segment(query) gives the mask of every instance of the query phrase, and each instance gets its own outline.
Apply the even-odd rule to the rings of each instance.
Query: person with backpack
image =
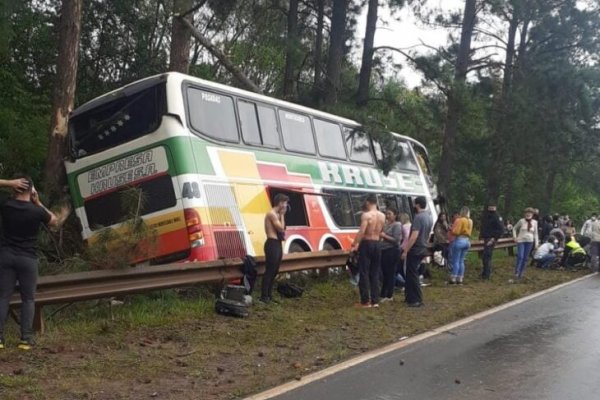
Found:
[[[534,210],[531,208],[526,208],[524,212],[524,217],[515,224],[513,230],[513,237],[517,243],[517,255],[515,267],[515,276],[516,280],[520,280],[522,278],[527,262],[529,256],[533,249],[537,247],[539,242],[537,221],[533,219]]]
[[[5,349],[4,329],[8,315],[11,298],[14,292],[17,281],[22,302],[20,319],[21,337],[18,348],[22,350],[30,350],[34,345],[33,321],[35,310],[35,297],[38,275],[37,237],[41,226],[58,227],[63,223],[71,210],[64,206],[58,216],[51,212],[42,204],[30,178],[25,176],[20,176],[16,179],[11,181],[0,181],[0,186],[7,186],[13,188],[13,196],[0,204],[0,214],[2,221],[2,227],[3,239],[0,245],[0,349]]]

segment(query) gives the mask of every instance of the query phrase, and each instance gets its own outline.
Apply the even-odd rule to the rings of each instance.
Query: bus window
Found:
[[[324,197],[324,199],[330,214],[338,227],[355,227],[356,224],[353,213],[352,206],[348,192],[324,190],[324,193],[330,194],[331,196]]]
[[[243,140],[247,143],[257,145],[263,145],[260,133],[255,104],[241,100],[238,100],[238,109],[240,117],[240,124]]]
[[[315,144],[311,125],[308,116],[284,110],[279,110],[279,114],[281,123],[284,145],[288,150],[301,153],[314,154],[315,152]]]
[[[318,119],[313,119],[319,152],[322,156],[345,160],[346,160],[346,152],[344,147],[344,143],[339,125],[334,123],[329,122]]]
[[[132,216],[128,214],[129,203],[137,200],[125,198],[128,190],[131,190],[132,186],[127,186],[120,189],[99,197],[86,201],[84,206],[86,213],[90,229],[96,230],[114,225],[125,221]],[[162,210],[170,208],[175,206],[177,202],[174,190],[172,179],[169,175],[165,175],[138,184],[133,186],[141,191],[141,197],[140,215],[142,216]]]
[[[385,213],[387,209],[391,207],[395,209],[399,212],[400,208],[399,208],[396,200],[396,196],[392,194],[379,194],[378,197],[378,203],[380,211],[384,212]]]
[[[351,162],[352,161],[373,164],[373,160],[370,148],[368,135],[363,130],[348,127],[344,127],[344,137]]]
[[[415,160],[410,150],[410,148],[407,142],[399,139],[394,139],[396,142],[397,161],[395,169],[402,170],[414,171],[418,171],[417,165]],[[386,154],[380,142],[373,140],[373,143],[375,155],[378,162],[382,161]]]
[[[412,203],[408,196],[402,195],[397,195],[396,198],[398,205],[399,214],[400,213],[404,213],[408,214],[412,221],[414,210],[413,212]]]
[[[277,194],[282,193],[289,197],[288,206],[289,204],[289,209],[285,216],[285,223],[287,227],[298,226],[309,226],[308,221],[304,197],[303,193],[272,188],[269,192],[272,200]]]
[[[72,155],[77,159],[114,147],[150,133],[157,129],[166,110],[165,84],[160,84],[129,95],[121,96],[112,101],[72,117],[69,122],[72,147]]]
[[[424,147],[416,143],[413,143],[413,149],[415,153],[418,163],[425,177],[431,193],[433,197],[437,197],[437,191],[436,186],[434,182],[430,167],[427,153]]]
[[[187,90],[188,110],[191,126],[194,130],[214,139],[230,142],[238,142],[238,138],[237,123],[234,109],[233,100],[231,97],[199,89],[190,86]]]
[[[278,126],[275,111],[273,108],[259,105],[257,107],[261,134],[263,145],[278,148],[280,148],[280,140]]]
[[[353,213],[355,220],[355,226],[360,226],[360,220],[363,209],[367,195],[366,193],[350,192],[350,196],[352,205]]]

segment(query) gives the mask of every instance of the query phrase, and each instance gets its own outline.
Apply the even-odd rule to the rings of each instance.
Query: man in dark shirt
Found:
[[[423,305],[422,293],[420,283],[418,270],[422,260],[430,254],[428,243],[433,224],[432,216],[426,211],[427,203],[425,197],[420,196],[415,199],[415,208],[417,213],[412,224],[410,236],[402,254],[402,260],[406,260],[406,275],[405,300],[409,307],[419,307]]]
[[[4,335],[4,327],[8,314],[10,301],[18,280],[22,303],[20,323],[21,327],[21,340],[18,347],[23,350],[30,350],[33,344],[33,321],[35,309],[34,300],[38,275],[37,238],[41,225],[58,226],[66,217],[68,210],[62,210],[60,219],[42,205],[30,179],[26,178],[21,178],[11,181],[0,181],[0,185],[12,187],[14,191],[14,196],[0,203],[0,215],[2,223],[3,240],[0,245],[0,349],[5,348]]]
[[[485,280],[489,280],[491,276],[493,251],[498,240],[502,235],[504,231],[504,227],[496,210],[496,205],[492,203],[489,203],[487,209],[483,212],[482,216],[480,234],[480,238],[484,243],[484,248],[482,256],[483,267],[482,271],[481,278]]]

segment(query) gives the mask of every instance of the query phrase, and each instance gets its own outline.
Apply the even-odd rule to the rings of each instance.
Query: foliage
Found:
[[[599,208],[600,172],[594,167],[600,160],[600,31],[600,7],[597,3],[572,0],[531,1],[527,0],[478,0],[478,22],[473,35],[473,48],[466,82],[455,84],[455,68],[461,23],[461,12],[444,13],[431,7],[431,2],[392,0],[383,4],[395,11],[408,6],[428,25],[444,26],[450,42],[446,46],[406,52],[394,49],[405,57],[404,63],[391,58],[391,51],[382,49],[375,52],[368,102],[362,109],[355,106],[359,69],[357,24],[368,2],[361,0],[348,0],[339,101],[325,110],[360,121],[388,150],[381,167],[392,168],[397,154],[386,130],[416,138],[427,146],[434,169],[439,165],[444,127],[450,94],[458,101],[461,116],[453,157],[450,206],[454,209],[466,203],[476,209],[485,203],[493,184],[499,191],[498,203],[504,216],[518,216],[523,207],[534,204],[545,212],[566,212],[579,218]],[[37,180],[43,176],[42,166],[46,154],[50,99],[54,86],[59,0],[39,0],[27,2],[0,0],[0,164],[0,174],[4,177],[20,170],[29,173]],[[84,2],[76,105],[132,81],[167,70],[173,3],[169,0],[92,0]],[[194,13],[194,25],[269,96],[282,97],[286,47],[287,2],[266,0],[234,1],[208,1]],[[320,108],[318,92],[315,82],[315,51],[317,36],[317,10],[323,5],[324,21],[321,68],[326,64],[332,9],[332,0],[306,0],[298,3],[298,37],[293,54],[296,74],[297,103]],[[237,85],[231,74],[206,50],[192,41],[190,73],[206,79]],[[408,88],[396,72],[409,64],[423,75],[421,86]],[[504,64],[510,22],[518,26],[511,65]],[[82,249],[74,244],[70,253],[55,251],[53,243],[46,248],[49,263],[65,259]],[[78,236],[78,225],[72,222],[67,242]],[[494,171],[502,177],[497,183],[493,178]]]

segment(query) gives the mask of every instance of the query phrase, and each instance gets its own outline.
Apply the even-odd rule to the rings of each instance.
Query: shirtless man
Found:
[[[365,202],[367,209],[361,216],[361,224],[352,246],[353,252],[358,249],[359,259],[359,276],[360,306],[364,308],[379,307],[381,257],[380,240],[380,235],[383,230],[385,222],[385,215],[377,209],[377,199],[375,195],[369,195]]]
[[[287,212],[289,197],[280,193],[274,197],[273,208],[265,215],[265,230],[267,239],[264,245],[265,261],[266,268],[262,283],[262,291],[260,301],[267,303],[273,301],[272,296],[272,290],[275,277],[278,273],[283,254],[282,243],[284,239],[285,225],[285,213]]]

